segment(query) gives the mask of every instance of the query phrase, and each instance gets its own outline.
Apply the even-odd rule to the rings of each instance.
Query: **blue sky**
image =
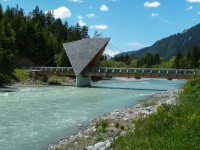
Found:
[[[78,22],[82,25],[86,24],[89,28],[89,33],[92,38],[95,30],[96,30],[100,33],[102,33],[103,37],[111,37],[110,44],[114,45],[123,51],[137,50],[143,47],[154,44],[156,41],[176,33],[181,32],[185,29],[189,28],[199,23],[200,23],[200,0],[0,0],[3,7],[5,9],[7,5],[12,6],[16,6],[16,4],[23,8],[26,13],[28,13],[34,9],[37,5],[45,12],[49,10],[54,10],[55,17],[60,17],[63,21],[67,20],[70,25],[74,25]],[[108,46],[107,51],[111,54],[113,54],[115,49],[111,50]]]

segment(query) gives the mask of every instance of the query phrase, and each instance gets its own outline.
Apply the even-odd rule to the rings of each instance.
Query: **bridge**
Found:
[[[200,70],[192,69],[171,69],[151,68],[108,68],[94,67],[90,68],[88,67],[84,69],[81,74],[85,77],[97,76],[100,77],[123,77],[132,78],[130,77],[139,78],[157,78],[176,79],[190,79],[196,74],[199,72],[200,72]],[[51,75],[55,74],[57,75],[72,76],[76,76],[76,75],[72,67],[34,67],[30,68],[31,71],[37,73],[37,74],[42,76],[47,75]],[[77,86],[79,86],[78,84],[77,82]],[[87,81],[86,84],[87,86]]]
[[[87,38],[89,39],[84,39],[77,41],[63,44],[63,45],[72,67],[34,67],[30,68],[31,71],[38,75],[42,76],[55,74],[60,75],[72,76],[76,76],[76,86],[79,87],[90,86],[91,84],[91,76],[97,76],[122,77],[126,77],[131,78],[129,77],[142,78],[140,77],[147,78],[156,78],[179,79],[189,79],[193,77],[196,73],[200,71],[200,70],[190,69],[172,69],[150,68],[101,68],[97,67],[97,66],[104,51],[110,39],[111,38],[92,38],[94,39]]]

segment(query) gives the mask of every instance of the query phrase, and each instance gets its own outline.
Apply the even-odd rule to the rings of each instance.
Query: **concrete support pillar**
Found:
[[[87,77],[85,77],[80,74],[77,76],[76,77],[76,86],[79,87],[86,87],[91,86],[91,76]]]

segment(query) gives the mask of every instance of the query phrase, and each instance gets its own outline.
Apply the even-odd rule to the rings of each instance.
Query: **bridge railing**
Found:
[[[155,75],[179,75],[192,76],[199,72],[200,72],[200,70],[194,69],[171,69],[153,68],[115,68],[97,67],[91,67],[93,68],[86,67],[83,72],[90,73],[101,73],[106,74],[110,73],[115,74],[150,74]],[[72,67],[32,67],[28,70],[30,70],[34,72],[70,72],[68,73],[74,72]]]
[[[74,72],[72,67],[31,67],[29,70],[37,72]]]
[[[122,74],[152,74],[169,75],[185,75],[190,76],[194,75],[198,72],[200,72],[200,70],[192,69],[169,69],[153,68],[100,68],[96,67],[95,69],[95,67],[89,68],[89,67],[85,69],[84,72],[93,73],[111,73],[115,74],[114,73],[120,74],[124,73]]]

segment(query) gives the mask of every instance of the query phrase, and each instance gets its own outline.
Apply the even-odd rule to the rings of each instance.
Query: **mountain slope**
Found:
[[[129,55],[134,54],[138,57],[140,58],[141,57],[147,52],[155,53],[159,53],[161,57],[165,57],[168,61],[172,56],[174,56],[178,50],[182,50],[180,51],[184,54],[195,45],[200,45],[200,24],[197,25],[187,30],[185,30],[181,33],[175,34],[168,37],[160,40],[155,43],[151,46],[144,48],[141,49],[137,51],[131,51],[123,53],[120,54],[126,54],[128,53]]]

